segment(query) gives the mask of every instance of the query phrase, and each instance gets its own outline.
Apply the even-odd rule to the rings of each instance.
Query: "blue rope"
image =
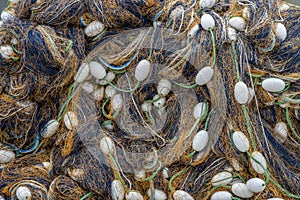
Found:
[[[36,135],[35,139],[34,144],[30,149],[24,150],[17,150],[17,153],[21,153],[24,154],[33,152],[38,146],[39,144],[39,133],[36,133]]]
[[[163,12],[163,10],[159,11],[153,18],[150,19],[153,21],[157,20],[161,15]]]
[[[112,65],[105,61],[104,58],[102,58],[99,54],[99,60],[107,67],[113,70],[121,70],[125,68],[130,65],[133,60],[137,57],[138,53],[145,38],[148,34],[150,30],[149,28],[147,32],[143,37],[142,40],[140,43],[136,52],[131,59],[122,65],[118,66],[116,65]]]

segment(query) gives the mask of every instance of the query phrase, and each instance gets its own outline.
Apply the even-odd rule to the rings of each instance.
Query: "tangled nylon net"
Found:
[[[0,164],[0,195],[5,199],[21,199],[20,194],[29,199],[124,199],[131,200],[130,195],[138,195],[137,199],[159,199],[157,191],[163,192],[161,199],[209,199],[222,190],[231,192],[230,199],[266,199],[271,198],[300,199],[300,159],[298,152],[300,145],[300,81],[299,64],[300,30],[299,26],[300,8],[274,0],[257,0],[217,1],[211,6],[203,6],[203,1],[113,1],[90,0],[10,1],[1,16],[2,21],[0,35]],[[251,178],[259,178],[264,181],[265,189],[256,193],[242,187]],[[207,65],[214,75],[203,84],[199,84],[198,75]],[[162,79],[171,84],[170,91],[165,95],[158,95],[158,85]],[[234,137],[235,132],[242,132],[249,147],[243,151]],[[207,140],[200,149],[195,147],[194,142],[201,131],[208,133]],[[137,71],[142,62],[151,64],[145,78],[137,77]],[[236,91],[237,83],[246,85],[246,102],[242,102]],[[271,91],[265,84],[272,79],[274,88],[279,81],[285,87],[279,91]],[[212,17],[215,25],[206,30],[203,15]],[[245,23],[241,30],[229,21],[235,18]],[[281,37],[278,24],[283,24],[287,31],[286,38]],[[195,105],[202,105],[199,117],[195,117]],[[217,175],[225,172],[231,176],[217,179]],[[99,78],[99,69],[104,69],[106,76]],[[121,184],[119,190],[114,188],[114,181]],[[99,64],[96,72],[92,68],[93,62]],[[243,195],[234,189],[238,183]],[[79,80],[78,76],[82,76],[89,69],[83,80]],[[256,152],[263,157],[254,157]],[[177,197],[179,192],[186,197]],[[24,192],[24,186],[31,192]]]

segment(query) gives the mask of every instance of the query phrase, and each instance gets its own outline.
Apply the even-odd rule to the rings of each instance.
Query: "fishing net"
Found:
[[[47,199],[47,193],[49,185],[51,179],[49,173],[49,169],[46,164],[49,163],[49,155],[45,153],[38,153],[40,154],[33,155],[33,154],[25,156],[6,165],[1,174],[1,184],[2,192],[10,199],[18,199],[16,196],[16,192],[17,188],[21,186],[25,186],[30,188],[32,192],[32,199]]]
[[[274,0],[254,0],[218,1],[210,8],[200,6],[199,1],[190,0],[174,1],[106,1],[95,0],[31,1],[9,2],[3,14],[0,35],[0,172],[0,195],[5,199],[17,199],[26,192],[19,192],[23,186],[31,191],[29,199],[113,199],[116,191],[122,192],[120,199],[125,199],[125,193],[137,192],[145,199],[155,199],[154,189],[163,191],[165,198],[177,200],[176,191],[184,191],[197,200],[208,199],[219,191],[228,191],[233,195],[232,199],[244,199],[233,189],[235,184],[245,183],[252,178],[259,178],[265,181],[266,188],[258,193],[253,193],[249,199],[266,199],[271,198],[300,199],[300,158],[298,154],[300,139],[300,91],[299,55],[300,37],[299,21],[300,11],[298,7]],[[247,87],[247,101],[241,104],[235,94],[237,83],[242,81]],[[242,132],[250,145],[245,152],[240,150],[233,136],[236,131]],[[198,74],[208,65],[214,75],[204,84],[198,84]],[[201,150],[195,150],[194,141],[199,132],[205,130],[208,138]],[[231,173],[231,180],[224,185],[211,181],[221,172]],[[159,95],[158,87],[162,80],[167,80],[172,86],[166,95]],[[282,83],[284,88],[278,91],[269,91],[265,83],[271,80]],[[215,24],[212,29],[205,30],[203,15],[211,16]],[[230,22],[237,16],[246,24],[241,31]],[[283,40],[278,30],[280,22],[288,31]],[[236,29],[236,39],[232,39],[228,30],[230,26]],[[202,106],[199,117],[195,117],[195,107],[200,102]],[[254,152],[260,152],[267,164],[254,157]],[[111,187],[116,179],[120,184],[119,190]],[[253,161],[262,167],[262,172],[254,168]],[[103,68],[106,74],[100,78],[99,71]],[[142,63],[150,63],[149,69],[143,68]],[[147,75],[141,79],[139,70]],[[283,123],[281,130],[276,129],[279,123]]]

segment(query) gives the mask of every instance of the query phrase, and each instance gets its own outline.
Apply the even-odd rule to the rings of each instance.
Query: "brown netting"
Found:
[[[254,177],[271,180],[263,192],[254,195],[252,199],[265,199],[275,197],[287,199],[299,199],[300,182],[299,131],[300,88],[299,59],[300,49],[299,7],[292,6],[286,11],[279,11],[279,3],[275,0],[256,0],[218,1],[212,9],[201,9],[197,0],[141,1],[137,0],[115,1],[88,0],[38,1],[21,0],[17,3],[9,3],[5,11],[14,15],[15,19],[3,20],[0,33],[0,150],[12,150],[17,158],[0,166],[0,194],[7,199],[16,199],[17,188],[21,186],[28,187],[32,193],[31,199],[111,199],[111,182],[119,179],[125,192],[138,191],[146,199],[153,199],[146,194],[149,188],[163,190],[170,200],[175,190],[183,190],[192,195],[195,200],[209,199],[215,191],[230,191],[230,186],[212,187],[211,180],[214,175],[229,168],[237,181],[245,181]],[[105,96],[97,101],[81,87],[85,84],[74,82],[74,76],[82,63],[99,62],[116,76],[111,84],[124,90],[131,90],[138,83],[134,76],[136,67],[141,59],[148,59],[151,64],[150,76],[133,92],[120,92],[125,106],[117,113],[113,110],[112,100]],[[231,138],[233,131],[244,132],[251,144],[248,152],[259,151],[266,157],[268,171],[264,174],[257,174],[251,166],[249,156],[237,150]],[[214,18],[216,25],[213,31],[216,50],[216,59],[213,79],[205,85],[192,88],[197,74],[203,67],[213,65],[214,50],[211,33],[201,28],[200,19],[205,12]],[[167,96],[164,106],[148,113],[142,111],[141,103],[153,99],[157,92],[157,83],[161,78],[173,81],[171,92]],[[226,33],[229,18],[241,15],[246,6],[251,16],[246,22],[246,31],[238,32],[237,41],[232,45]],[[242,106],[234,99],[234,86],[240,79],[256,91],[253,100]],[[262,80],[271,77],[281,78],[286,84],[285,90],[278,93],[268,92],[261,87]],[[192,144],[193,136],[201,129],[206,129],[209,134],[209,142],[201,152],[193,152]],[[94,20],[105,24],[105,31],[94,38],[88,38],[84,33],[85,27]],[[190,132],[194,125],[193,110],[198,101],[208,104],[207,115],[196,124],[194,130]],[[50,119],[56,119],[60,127],[51,138],[42,138],[41,133]],[[74,112],[78,118],[78,127],[69,131],[64,124],[64,114],[68,111]],[[277,122],[286,122],[288,129],[288,137],[284,143],[279,141],[274,129]],[[108,154],[101,153],[101,139],[105,136],[111,137],[115,145],[115,150]],[[277,22],[283,22],[287,30],[287,38],[281,42],[275,35]],[[93,84],[93,90],[106,88],[90,75],[85,81]],[[200,27],[193,39],[187,36],[187,32],[198,23]],[[162,172],[167,167],[169,171],[169,178],[164,177]],[[145,178],[135,177],[138,172],[145,172]],[[190,87],[185,90],[175,82]]]

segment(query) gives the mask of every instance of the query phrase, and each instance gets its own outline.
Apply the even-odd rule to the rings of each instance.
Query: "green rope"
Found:
[[[253,150],[256,150],[256,144],[255,144],[251,128],[250,122],[250,118],[246,108],[245,105],[242,105],[242,109],[246,120],[247,130],[249,134],[250,139]]]
[[[176,85],[186,89],[192,89],[196,87],[198,85],[196,83],[192,85],[186,85],[179,83],[178,83],[174,81],[171,82],[174,83]]]
[[[214,187],[209,191],[212,192],[217,189],[222,188],[231,189],[231,186],[221,185],[219,185]]]
[[[146,116],[148,120],[149,120],[152,125],[153,127],[155,123],[153,118],[151,114],[150,113],[150,112],[145,111]]]
[[[11,2],[12,1],[7,1],[6,5],[4,10],[6,10],[10,8],[9,5]]]
[[[272,179],[270,179],[270,183],[271,182],[277,187],[284,192],[284,193],[290,197],[297,199],[300,199],[300,196],[298,195],[293,194],[284,189],[279,183]]]
[[[150,189],[151,193],[150,191],[151,196],[150,194],[150,200],[155,200],[155,190],[153,180],[148,181],[150,182]]]
[[[115,74],[122,74],[126,72],[127,70],[126,69],[117,71],[117,70],[110,69],[110,71],[114,73]]]
[[[187,37],[187,46],[190,42],[191,36],[189,34]]]
[[[193,155],[197,152],[195,151],[193,151],[193,152],[189,154],[186,156],[184,157],[189,158],[193,156],[195,156]]]
[[[172,176],[168,184],[168,187],[170,191],[173,191],[172,183],[174,180],[175,179],[179,176],[183,174],[188,171],[191,167],[190,166],[180,171],[179,172]]]
[[[127,187],[122,177],[121,176],[120,172],[119,171],[117,164],[114,158],[110,153],[109,156],[115,167],[115,169],[117,172],[118,178],[120,181],[122,185],[122,186],[126,192],[127,188]]]
[[[251,155],[249,151],[246,152],[248,156],[258,164],[260,165],[260,166],[264,171],[265,177],[266,175],[265,185],[267,185],[270,179],[270,174],[268,170],[256,159]]]
[[[80,200],[84,200],[89,197],[94,193],[90,192],[88,193],[82,197],[81,196]]]
[[[239,67],[237,59],[237,53],[235,49],[235,45],[234,41],[231,42],[233,57],[234,57],[234,61],[236,69],[237,77],[238,81],[240,81]],[[252,74],[251,75],[252,77]]]
[[[21,55],[22,53],[22,52],[16,49],[14,43],[12,46],[13,51],[18,54]]]
[[[235,200],[243,200],[237,197],[233,197],[230,199]]]
[[[279,91],[280,94],[286,91],[290,88],[290,82],[285,82],[285,88],[281,91]]]
[[[112,125],[113,125],[113,122],[111,120],[108,120],[104,121],[101,125],[101,126]]]
[[[33,11],[31,11],[30,21],[32,21],[35,15],[35,12]]]
[[[121,92],[128,93],[134,92],[139,86],[140,84],[140,82],[138,81],[135,87],[129,90],[127,90],[119,88],[113,84],[113,83],[108,80],[109,79],[104,78],[105,81],[107,81],[107,83],[115,89]]]
[[[254,78],[253,86],[259,85],[258,84],[258,78]]]
[[[69,49],[72,47],[73,43],[72,39],[71,41],[70,39],[67,47],[65,50],[65,53],[68,53]]]
[[[205,107],[205,111],[200,117],[196,119],[196,121],[193,126],[192,128],[186,136],[185,138],[188,138],[194,130],[200,121],[201,120],[205,119],[207,115],[208,111],[208,105],[206,102]],[[209,122],[211,111],[208,115],[207,119],[206,120],[204,129],[206,130],[208,126],[208,120]]]
[[[159,112],[158,112],[161,116],[163,114],[163,110],[161,105],[158,105],[158,108]]]
[[[143,102],[150,103],[154,103],[161,99],[161,96],[158,97],[158,98],[151,100],[146,100]]]
[[[238,177],[244,184],[246,182],[242,176],[236,172],[234,172],[233,175],[233,177]]]
[[[201,117],[199,118],[197,118],[194,124],[193,125],[193,126],[185,137],[186,138],[188,138],[192,133],[197,126],[201,119]]]
[[[107,114],[105,110],[105,108],[106,104],[110,101],[110,97],[109,99],[108,97],[102,105],[102,112],[105,118],[107,118]]]
[[[162,164],[161,161],[158,160],[159,166],[155,172],[150,176],[146,178],[142,179],[140,179],[140,181],[144,181],[143,182],[152,180],[155,176],[156,178],[156,176],[161,169],[162,168]]]
[[[230,177],[225,178],[215,181],[210,182],[212,183],[216,183],[226,180],[231,179],[236,177],[232,176]],[[220,186],[221,186],[221,185],[220,184]]]
[[[14,61],[19,61],[20,58],[19,57],[15,57],[11,56],[10,59],[12,59]]]
[[[93,39],[92,41],[95,41],[100,38],[106,33],[106,29],[104,29],[101,33],[94,38]]]
[[[147,59],[149,62],[151,58],[153,53],[153,43],[151,43],[149,55]]]
[[[290,103],[296,104],[300,104],[300,99],[294,99],[289,97],[281,96],[280,98],[284,101]]]
[[[247,75],[255,78],[260,78],[264,76],[262,75],[252,74],[251,72],[249,75],[249,72],[246,72]],[[253,66],[254,68],[256,67],[254,66]],[[232,47],[234,48],[234,46]],[[234,50],[235,50],[236,49],[234,49]]]
[[[300,137],[294,128],[291,122],[289,114],[289,110],[287,106],[286,108],[286,116],[287,122],[289,126],[292,131],[292,132],[299,141],[300,139]]]
[[[76,84],[76,82],[72,83],[74,84],[71,84],[68,90],[68,96],[67,100],[63,103],[58,114],[58,120],[56,120],[60,122],[62,119],[67,110],[69,103],[71,100],[75,95],[78,91],[80,87],[78,85],[77,87],[74,92],[74,93],[71,94],[72,91]]]
[[[215,39],[213,31],[210,27],[209,30],[211,35],[213,50],[213,55],[212,68],[214,68],[216,61],[216,50]]]
[[[208,127],[208,123],[211,115],[211,113],[210,111],[205,122],[204,130],[205,129],[206,131]]]
[[[170,19],[167,24],[166,27],[166,28],[170,28],[169,27],[172,23],[172,21],[174,20]]]

